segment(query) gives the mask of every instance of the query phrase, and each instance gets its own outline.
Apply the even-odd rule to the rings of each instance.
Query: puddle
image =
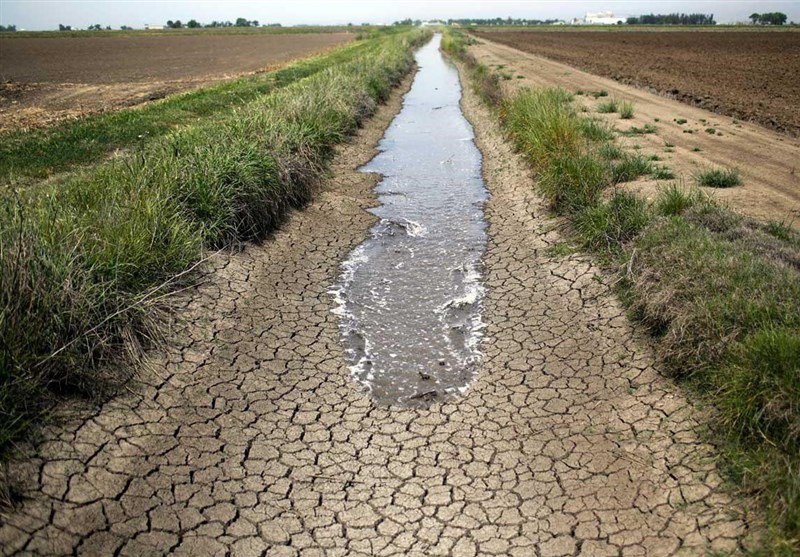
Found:
[[[416,54],[419,70],[399,112],[379,145],[380,153],[360,170],[384,175],[376,190],[381,205],[371,211],[381,219],[370,231],[370,238],[355,249],[344,263],[342,276],[334,290],[342,334],[354,379],[379,403],[419,406],[448,399],[466,391],[477,370],[482,325],[481,316],[482,288],[480,262],[486,240],[483,208],[487,195],[481,175],[481,155],[474,144],[472,129],[459,108],[461,90],[457,71],[438,51],[441,38],[439,34]]]

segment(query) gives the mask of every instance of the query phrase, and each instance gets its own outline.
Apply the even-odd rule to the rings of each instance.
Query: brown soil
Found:
[[[539,31],[475,31],[476,35],[600,75],[641,87],[649,87],[688,103],[722,114],[759,123],[794,136],[800,134],[800,32],[758,32],[680,31],[668,32],[629,31],[625,32],[586,31],[543,32]]]
[[[74,38],[38,38],[0,39],[0,132],[11,129],[40,126],[71,117],[131,106],[204,85],[244,75],[272,69],[289,61],[340,45],[354,37],[348,33],[310,33],[271,35],[140,36]]]
[[[714,460],[714,449],[698,436],[698,414],[675,387],[654,368],[651,350],[634,332],[607,276],[585,256],[549,257],[547,248],[561,240],[543,202],[534,193],[526,166],[503,139],[494,119],[468,89],[462,106],[475,127],[491,197],[487,205],[489,241],[484,262],[487,288],[485,357],[477,381],[460,400],[415,409],[377,405],[351,379],[329,290],[341,271],[340,262],[369,233],[376,178],[356,171],[373,153],[382,132],[400,106],[398,95],[339,155],[332,178],[306,210],[296,213],[270,241],[215,259],[205,282],[180,300],[182,321],[167,351],[151,355],[149,369],[129,393],[61,427],[51,429],[31,460],[13,465],[15,476],[24,479],[24,504],[0,519],[0,553],[34,555],[249,555],[566,556],[647,555],[690,556],[738,549],[750,530],[743,505],[725,490]]]
[[[483,40],[482,44],[469,48],[480,62],[513,75],[513,79],[502,82],[510,90],[531,86],[561,87],[571,91],[589,91],[606,90],[610,97],[595,99],[590,96],[576,96],[576,103],[586,108],[588,115],[605,119],[620,132],[649,124],[655,126],[656,133],[626,137],[620,133],[619,143],[647,155],[658,155],[662,160],[656,164],[668,166],[686,186],[693,184],[695,175],[703,169],[711,167],[738,168],[743,178],[744,186],[725,189],[704,189],[743,214],[758,218],[784,221],[800,228],[800,141],[754,124],[737,122],[700,108],[686,105],[676,100],[606,78],[591,74],[566,65],[501,44]],[[609,98],[632,101],[635,111],[633,120],[621,120],[617,114],[597,114],[597,105]],[[642,179],[623,185],[651,197],[667,182],[648,179]],[[681,125],[674,120],[682,118],[688,121]],[[705,131],[714,128],[714,135]]]

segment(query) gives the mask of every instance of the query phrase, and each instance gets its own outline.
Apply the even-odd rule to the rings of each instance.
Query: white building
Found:
[[[605,11],[603,12],[586,12],[584,19],[577,18],[572,21],[572,24],[579,25],[616,25],[625,22],[625,19],[614,16],[613,12],[609,11]]]

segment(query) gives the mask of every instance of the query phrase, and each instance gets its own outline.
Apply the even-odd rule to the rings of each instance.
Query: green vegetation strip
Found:
[[[652,203],[632,193],[609,187],[643,174],[663,172],[646,159],[625,153],[600,134],[572,107],[572,95],[559,89],[528,89],[504,99],[497,82],[465,49],[470,39],[451,32],[442,43],[445,49],[466,64],[477,92],[497,113],[506,132],[536,172],[538,189],[553,210],[571,220],[576,240],[610,266],[620,268],[619,293],[633,317],[650,329],[664,368],[718,409],[714,427],[730,477],[745,489],[762,496],[769,526],[761,547],[750,550],[753,555],[794,555],[800,548],[800,262],[800,234],[782,223],[762,223],[734,214],[699,191],[686,189],[674,184],[663,189]],[[699,183],[717,187],[736,186],[740,180],[737,172],[716,169],[697,176]]]
[[[211,250],[263,237],[280,223],[288,211],[309,201],[338,144],[346,141],[413,67],[413,48],[429,37],[429,32],[418,31],[382,38],[349,61],[331,65],[309,77],[247,103],[227,116],[185,127],[104,164],[43,185],[0,196],[0,374],[0,448],[6,450],[36,421],[54,393],[78,393],[92,397],[125,379],[123,371],[144,342],[159,334],[158,308],[163,297],[187,280],[188,272]]]
[[[227,117],[232,110],[264,95],[328,68],[369,54],[380,48],[379,33],[373,33],[374,39],[362,40],[276,71],[172,96],[144,106],[91,115],[76,121],[67,121],[56,126],[42,129],[13,131],[0,136],[0,183],[23,185],[75,166],[98,162],[109,156],[115,149],[138,148],[151,139],[165,135],[181,125],[186,125],[211,116]]]

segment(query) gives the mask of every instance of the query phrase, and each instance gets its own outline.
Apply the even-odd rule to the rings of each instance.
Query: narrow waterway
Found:
[[[371,211],[381,219],[370,231],[370,237],[353,251],[344,264],[342,275],[334,291],[342,334],[354,377],[378,403],[423,405],[462,394],[473,379],[480,354],[482,288],[480,264],[486,241],[483,207],[488,195],[481,176],[481,156],[473,141],[473,131],[460,109],[461,89],[457,69],[438,52],[441,38],[439,34],[416,54],[419,70],[401,110],[384,135],[377,156],[361,170],[380,173],[383,177],[376,189],[380,205]]]

